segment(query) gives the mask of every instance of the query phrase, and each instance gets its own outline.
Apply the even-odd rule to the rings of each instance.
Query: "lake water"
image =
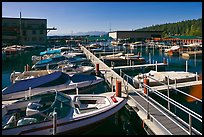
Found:
[[[99,135],[97,134],[104,135],[145,135],[146,133],[142,127],[142,122],[139,117],[134,113],[136,112],[131,112],[126,109],[126,107],[124,107],[117,113],[106,120],[101,124],[88,133],[85,134],[90,135]],[[34,55],[39,55],[40,52],[46,50],[44,49],[41,49],[30,51],[15,55],[4,57],[2,55],[2,89],[11,84],[10,80],[10,76],[11,72],[16,71],[23,71],[26,64],[33,65],[31,60],[31,56]],[[164,70],[185,71],[186,67],[186,59],[180,58],[182,57],[167,56],[162,52],[156,49],[152,50],[147,50],[144,48],[141,49],[136,49],[131,51],[135,53],[136,53],[140,52],[144,58],[148,61],[150,56],[151,56],[151,62],[153,62],[157,61],[158,63],[163,62],[163,58],[166,58],[169,64]],[[181,95],[177,94],[173,94],[172,97],[173,98],[191,109],[202,115],[202,105],[201,103],[193,102],[186,102],[185,97]],[[195,58],[191,58],[189,59],[188,60],[188,71],[200,74],[202,74],[202,60],[201,58],[193,59]],[[110,91],[110,90],[105,82],[104,82],[93,91],[90,92],[98,93],[103,92]],[[147,72],[150,70],[148,69],[137,69],[139,70],[123,71],[130,76],[134,76],[142,72]],[[165,105],[164,101],[160,103]],[[187,88],[183,90],[190,90]],[[198,124],[194,123],[192,124],[196,125]],[[130,50],[126,50],[129,51],[130,53]],[[154,95],[151,96],[154,97]]]

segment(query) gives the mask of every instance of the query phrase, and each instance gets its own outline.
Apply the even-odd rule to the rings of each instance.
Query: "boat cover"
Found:
[[[93,81],[97,79],[97,77],[93,75],[77,74],[74,74],[71,78],[71,80],[75,83],[85,81]]]
[[[47,59],[41,60],[36,63],[36,65],[46,64],[56,62],[61,61],[66,59],[66,57],[62,56],[55,56],[55,57]]]
[[[50,54],[54,54],[61,53],[61,50],[60,49],[57,49],[53,50],[49,50],[42,52],[40,52],[41,57],[43,55]]]
[[[35,78],[28,79],[24,80],[18,81],[15,83],[11,85],[4,90],[2,92],[3,96],[4,95],[8,94],[22,91],[27,90],[29,90],[29,87],[31,87],[31,89],[38,87],[48,87],[54,84],[56,85],[59,84],[63,84],[69,80],[70,80],[70,76],[69,75],[64,73],[60,71],[56,71],[58,72],[54,72],[50,74],[42,76]]]

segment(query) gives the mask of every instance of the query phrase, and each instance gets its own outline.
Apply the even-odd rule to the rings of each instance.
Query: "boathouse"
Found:
[[[120,40],[125,39],[132,38],[136,40],[145,40],[149,38],[161,38],[162,36],[162,32],[164,31],[112,31],[114,32],[109,32],[109,37],[111,37],[116,40]]]
[[[202,37],[196,36],[170,36],[166,38],[163,38],[164,41],[170,41],[174,43],[180,43],[187,44],[198,43],[202,43]]]

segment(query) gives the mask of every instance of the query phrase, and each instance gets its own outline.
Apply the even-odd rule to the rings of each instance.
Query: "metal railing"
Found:
[[[191,110],[185,106],[167,96],[156,90],[154,90],[149,86],[142,82],[139,83],[139,88],[143,88],[146,87],[148,92],[151,92],[160,97],[166,101],[168,102],[168,108],[165,107],[149,96],[147,95],[149,94],[142,94],[144,95],[149,99],[145,100],[149,103],[151,102],[152,105],[152,101],[153,102],[159,106],[161,108],[170,114],[175,117],[176,115],[177,120],[179,120],[185,127],[189,127],[189,129],[187,131],[186,128],[183,128],[187,133],[191,135],[193,131],[195,134],[199,134],[201,135],[203,134],[192,126],[192,117],[196,119],[193,120],[196,120],[202,123],[202,116]],[[189,119],[188,123],[183,120],[183,119],[179,117],[170,110],[170,104],[181,110],[185,113],[189,115]],[[175,88],[176,87],[171,86],[171,88],[185,95],[195,99],[195,100],[201,102],[202,104],[202,100],[199,99],[180,90]],[[123,72],[123,80],[124,79],[126,78],[126,81],[129,81],[129,79],[133,81],[133,85],[134,83],[134,79],[126,74],[124,72],[120,71],[120,73],[121,77]],[[159,82],[162,84],[165,84],[167,86],[167,90],[168,90],[170,86],[164,83],[157,80]],[[148,114],[148,110],[144,111]],[[181,127],[180,124],[179,126]],[[129,84],[128,82],[127,84]],[[135,92],[137,92],[136,90]],[[153,117],[152,115],[151,117]],[[142,95],[141,96],[142,98]],[[140,106],[141,108],[141,105]]]

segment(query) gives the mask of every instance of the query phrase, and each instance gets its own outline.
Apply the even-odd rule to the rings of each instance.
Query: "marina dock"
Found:
[[[83,46],[81,46],[82,51],[86,54],[87,58],[91,60],[93,64],[94,64],[99,67],[99,71],[103,74],[104,74],[105,81],[111,85],[113,91],[115,90],[113,90],[116,85],[116,81],[121,81],[121,88],[122,96],[124,97],[128,97],[128,103],[127,103],[138,115],[143,122],[143,126],[146,131],[150,134],[161,135],[190,135],[192,134],[197,135],[201,135],[203,134],[193,128],[192,127],[192,117],[193,117],[202,123],[202,116],[199,115],[191,112],[192,111],[185,111],[188,109],[184,107],[182,109],[185,113],[189,115],[189,122],[187,123],[182,120],[177,116],[170,111],[170,108],[166,109],[162,105],[155,102],[152,98],[148,96],[148,90],[152,90],[150,86],[149,88],[146,84],[141,85],[144,87],[145,85],[147,89],[147,91],[146,95],[144,92],[144,88],[135,89],[130,83],[129,85],[128,81],[129,77],[125,77],[125,75],[121,76],[116,73],[113,69],[109,67],[102,61],[89,51]],[[168,105],[173,102],[171,99],[167,98],[168,102]],[[177,105],[174,106],[179,108]],[[163,65],[165,64],[160,64]]]
[[[156,64],[143,64],[139,65],[125,66],[121,66],[113,67],[111,68],[115,70],[118,69],[128,69],[135,68],[148,67],[156,67],[157,69],[157,66],[165,66],[168,64],[166,63],[157,63],[156,61]]]

